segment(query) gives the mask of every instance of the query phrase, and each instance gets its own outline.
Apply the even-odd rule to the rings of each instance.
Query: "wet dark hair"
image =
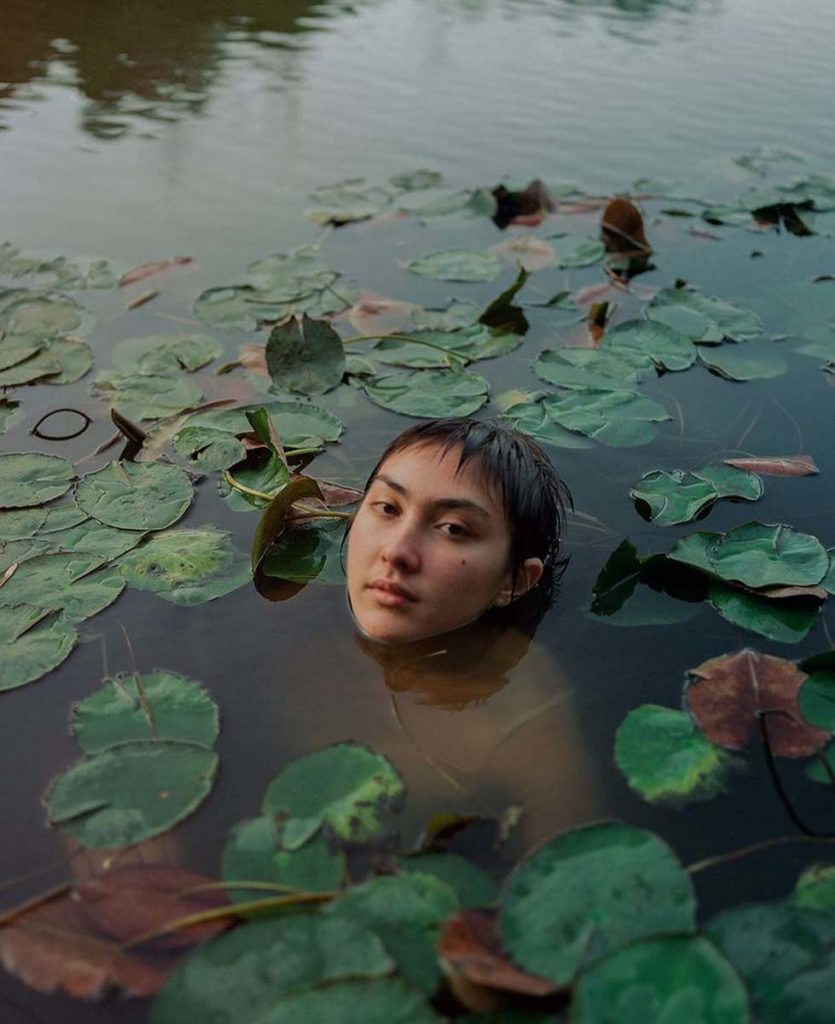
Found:
[[[525,560],[534,557],[542,559],[544,571],[539,584],[509,606],[524,619],[526,611],[538,622],[551,601],[567,560],[558,557],[565,528],[566,508],[574,508],[570,492],[541,446],[529,436],[493,421],[479,421],[462,416],[422,422],[405,430],[387,445],[364,485],[366,493],[387,459],[408,448],[429,445],[437,446],[443,454],[459,448],[458,471],[475,459],[488,486],[495,488],[504,506],[511,538],[510,567],[514,581]]]

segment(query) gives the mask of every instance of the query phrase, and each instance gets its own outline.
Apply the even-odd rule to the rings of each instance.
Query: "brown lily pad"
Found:
[[[626,255],[648,254],[651,248],[645,236],[643,216],[635,204],[623,197],[616,197],[607,204],[601,219],[601,236],[608,252]]]
[[[797,455],[795,456],[768,456],[745,458],[724,459],[725,464],[737,468],[754,472],[763,475],[771,475],[797,477],[817,474],[819,470],[810,455]]]
[[[758,731],[758,722],[762,715],[767,715],[767,734],[772,753],[777,756],[794,758],[812,755],[828,741],[829,733],[809,725],[803,719],[798,704],[798,693],[807,676],[794,662],[748,649],[710,659],[689,672],[685,697],[691,714],[710,740],[720,746],[734,750],[742,750]]]

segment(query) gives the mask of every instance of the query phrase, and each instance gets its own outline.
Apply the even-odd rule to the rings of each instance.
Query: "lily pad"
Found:
[[[259,882],[305,892],[330,892],[339,889],[343,882],[346,868],[344,855],[341,851],[332,849],[326,837],[321,833],[296,850],[290,852],[284,848],[282,840],[284,827],[271,816],[265,816],[241,823],[232,830],[223,851],[221,874],[225,882]],[[239,902],[266,896],[265,890],[230,887],[229,895],[232,900]]]
[[[342,584],[346,578],[341,563],[341,553],[345,531],[345,521],[323,520],[319,523],[299,523],[284,531],[261,564],[261,570],[265,575],[299,583],[317,582],[331,584]]]
[[[38,351],[29,358],[5,369],[0,371],[0,387],[6,388],[60,377],[63,371],[62,365],[59,359],[50,352],[49,348],[46,344],[42,344]]]
[[[593,442],[587,438],[561,426],[549,417],[541,402],[530,403],[525,402],[512,405],[502,415],[516,429],[528,434],[538,441],[562,448],[586,449],[593,446]]]
[[[115,746],[78,762],[52,784],[45,797],[50,825],[63,827],[84,847],[129,846],[164,832],[193,812],[209,793],[218,762],[217,755],[200,745],[171,741],[135,741]]]
[[[654,298],[647,309],[647,315],[653,320],[667,325],[689,336],[694,342],[717,343],[726,338],[736,341],[744,341],[758,336],[762,331],[762,322],[755,312],[727,301],[710,297],[697,292],[677,288],[661,290]]]
[[[811,672],[809,677],[802,686],[799,697],[799,706],[804,719],[810,724],[835,734],[835,672],[823,669]]]
[[[787,369],[786,359],[779,353],[764,347],[762,342],[749,342],[747,345],[706,349],[702,348],[699,352],[699,361],[710,370],[731,381],[747,381],[757,379],[770,379],[784,374]]]
[[[696,359],[697,352],[689,336],[660,322],[636,319],[622,323],[605,332],[601,341],[601,351],[610,351],[624,358],[628,354],[646,359],[661,369],[672,371],[684,370],[692,366]]]
[[[339,417],[315,404],[289,401],[268,401],[229,410],[215,410],[198,413],[188,419],[188,427],[209,427],[235,435],[249,432],[252,428],[245,414],[264,408],[276,426],[280,438],[285,447],[307,447],[324,446],[325,442],[337,441],[344,430],[344,424]]]
[[[735,970],[710,942],[702,937],[669,936],[638,943],[620,950],[581,976],[577,984],[572,1002],[572,1020],[579,1024],[645,1024],[664,1021],[697,1021],[701,1024],[749,1024],[750,1018],[747,993]]]
[[[477,374],[451,369],[447,370],[424,370],[404,371],[362,383],[365,393],[374,403],[392,411],[420,418],[429,418],[470,415],[486,403],[490,385],[484,378]]]
[[[153,375],[167,375],[181,370],[193,372],[207,365],[223,353],[223,346],[218,340],[208,335],[194,334],[178,335],[152,335],[123,339],[116,344],[111,355],[113,366],[124,373],[139,373]]]
[[[795,643],[803,640],[819,619],[820,603],[813,600],[780,601],[761,596],[739,588],[727,586],[713,582],[710,587],[709,596],[712,605],[725,619],[733,624],[778,642]]]
[[[302,914],[250,922],[203,946],[178,967],[156,1001],[151,1014],[152,1024],[182,1024],[183,1020],[210,1021],[214,1024],[240,1024],[244,1021],[272,1020],[280,1008],[287,1006],[293,993],[330,993],[340,978],[376,978],[389,974],[393,965],[377,936],[354,922],[333,917]],[[332,1020],[326,1003],[324,1014],[301,1012],[288,1020]],[[367,1003],[354,989],[353,1011]],[[405,1006],[414,1007],[414,998],[404,1001]],[[309,988],[328,982],[327,988]],[[398,998],[405,993],[398,987]]]
[[[75,627],[62,619],[47,615],[42,609],[30,606],[0,607],[0,643],[3,647],[4,655],[0,662],[0,691],[10,690],[37,680],[63,663],[72,651],[78,639]]]
[[[835,917],[835,867],[831,864],[816,864],[804,871],[797,880],[792,898],[793,905],[827,914],[831,917]]]
[[[176,740],[211,748],[219,733],[218,707],[201,685],[178,674],[165,670],[156,670],[145,674],[123,673],[107,680],[100,689],[73,707],[71,729],[82,750],[88,754],[94,754],[118,744],[136,740]]]
[[[41,506],[29,508],[24,508],[17,510],[0,510],[0,540],[20,540],[32,537],[45,522],[47,515],[47,509]]]
[[[321,187],[312,192],[309,197],[316,207],[306,211],[306,216],[318,224],[328,224],[339,225],[367,219],[374,216],[390,204],[393,193],[387,188],[373,184],[362,178],[352,178],[330,185]]]
[[[501,271],[501,262],[495,254],[487,251],[471,250],[446,250],[417,258],[408,264],[408,269],[421,276],[446,281],[471,282],[480,282],[493,280]]]
[[[43,354],[45,360],[56,362],[59,368],[58,372],[49,374],[43,379],[50,384],[66,384],[75,382],[87,374],[93,365],[93,354],[90,345],[84,340],[77,338],[59,338],[49,343]]]
[[[379,362],[416,368],[427,368],[453,366],[465,363],[471,358],[470,353],[474,342],[485,338],[489,340],[491,331],[483,325],[471,325],[456,331],[444,331],[426,330],[379,341],[369,352]]]
[[[5,398],[0,398],[0,435],[20,420],[22,413],[18,402]]]
[[[269,301],[263,294],[250,285],[233,285],[211,288],[200,294],[194,304],[194,312],[198,319],[209,326],[227,330],[255,331],[263,320],[278,319],[282,314],[284,301]]]
[[[605,254],[605,246],[600,239],[592,237],[573,238],[558,236],[550,236],[549,241],[553,243],[556,250],[558,266],[562,268],[579,268],[589,266],[599,262]]]
[[[617,732],[615,743],[615,760],[631,788],[650,803],[668,803],[678,805],[694,801],[710,799],[723,790],[724,779],[731,762],[726,752],[711,744],[686,713],[652,704],[645,704],[629,712]]]
[[[675,545],[669,555],[671,559],[689,564],[712,574],[727,582],[738,583],[754,589],[775,586],[806,586],[819,584],[829,569],[828,555],[820,541],[812,535],[801,533],[783,524],[765,524],[753,522],[736,528],[724,534],[698,533],[690,535]]]
[[[626,944],[655,935],[695,931],[695,901],[691,880],[668,846],[654,834],[619,823],[602,823],[571,830],[550,841],[515,870],[506,883],[500,927],[504,945],[515,962],[529,972],[546,977],[558,984],[568,984],[575,976]]]
[[[654,423],[670,418],[660,403],[631,391],[609,391],[592,388],[582,388],[565,395],[557,395],[546,398],[543,404],[549,417],[567,429],[581,433],[612,447],[630,447],[649,443],[655,435]]]
[[[417,207],[413,212],[422,219],[430,219],[457,214],[469,218],[492,217],[496,210],[496,201],[492,193],[485,189],[477,189],[457,192],[430,200]]]
[[[556,386],[573,389],[590,389],[620,391],[633,391],[635,386],[640,380],[640,369],[652,365],[648,359],[621,358],[616,352],[597,349],[567,347],[552,351],[546,349],[534,363],[534,370],[541,379]]]
[[[721,497],[756,500],[763,495],[762,481],[754,474],[726,467],[709,467],[703,470],[691,472],[680,470],[669,472],[655,470],[647,474],[631,489],[630,494],[635,501],[647,507],[649,520],[659,526],[675,525],[691,521]]]
[[[132,420],[155,420],[182,412],[199,404],[203,398],[203,392],[193,381],[181,376],[148,375],[127,373],[121,374],[100,374],[92,386],[93,392],[107,400],[111,406],[116,406],[123,415]]]
[[[263,814],[281,814],[286,820],[283,842],[288,851],[296,850],[315,836],[326,823],[335,837],[342,842],[357,843],[369,842],[384,836],[387,831],[386,815],[402,803],[404,788],[400,776],[387,759],[356,743],[342,743],[299,759],[286,767],[270,784],[264,797]]]
[[[193,489],[188,476],[179,468],[161,463],[129,463],[115,462],[83,478],[77,487],[76,502],[86,513],[106,525],[122,529],[143,530],[160,530],[172,525],[185,513],[192,501]]]
[[[92,616],[111,604],[119,595],[124,587],[124,582],[116,571],[106,566],[105,559],[89,553],[43,553],[27,559],[19,564],[16,572],[0,589],[0,605],[11,606],[21,604],[37,607],[47,611],[61,611],[69,621],[77,622]]]
[[[24,362],[39,353],[45,346],[45,342],[25,336],[6,335],[0,331],[0,372]]]
[[[191,458],[207,470],[223,470],[244,459],[246,455],[246,451],[242,443],[233,435],[227,432],[210,427],[186,426],[174,437],[174,447],[179,454]]]
[[[448,885],[429,875],[405,873],[400,875],[374,878],[350,889],[329,907],[327,914],[356,921],[374,931],[379,937],[403,978],[428,995],[432,994],[440,981],[441,973],[435,948],[442,921],[460,909],[458,899]]]
[[[75,477],[75,468],[69,460],[58,456],[34,452],[4,454],[0,455],[0,508],[4,509],[29,507],[43,504],[65,494]]]
[[[250,575],[246,557],[234,548],[229,534],[210,525],[194,529],[167,529],[156,534],[119,560],[119,570],[128,585],[138,589],[149,590],[176,604],[189,605],[201,604],[239,588],[249,581]]]
[[[317,394],[330,390],[339,384],[345,372],[345,353],[341,338],[327,321],[315,320],[305,314],[300,322],[296,317],[290,317],[273,328],[266,345],[266,361],[271,378],[279,387],[308,394]]]
[[[92,321],[80,305],[70,298],[57,294],[32,292],[0,307],[0,330],[12,335],[30,337],[35,339],[46,340],[74,333],[81,333]]]
[[[399,867],[402,872],[430,875],[449,886],[455,894],[461,907],[465,909],[485,907],[497,902],[499,894],[498,886],[484,870],[466,858],[450,853],[429,851],[406,856],[400,859]]]
[[[411,315],[411,320],[415,328],[447,332],[473,325],[478,321],[480,313],[479,307],[473,303],[466,301],[452,300],[445,309],[415,309]]]
[[[107,526],[92,518],[86,518],[80,523],[67,529],[49,533],[49,541],[54,551],[72,552],[94,554],[109,560],[114,559],[134,548],[145,536],[143,531],[119,529]]]

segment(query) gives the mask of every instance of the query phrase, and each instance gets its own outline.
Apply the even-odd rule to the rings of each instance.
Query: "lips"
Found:
[[[409,589],[392,580],[380,579],[370,583],[369,588],[380,602],[389,606],[396,606],[402,604],[417,602],[417,598]]]

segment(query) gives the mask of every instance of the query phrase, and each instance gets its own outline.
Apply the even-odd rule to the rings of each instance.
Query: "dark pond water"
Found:
[[[733,158],[761,147],[795,153],[772,172],[782,180],[835,167],[831,98],[835,11],[823,0],[807,0],[800,13],[774,0],[573,2],[553,0],[373,0],[339,4],[232,0],[5,2],[0,40],[0,157],[3,173],[2,242],[70,255],[101,254],[126,267],[179,253],[196,261],[149,284],[161,288],[154,302],[126,312],[124,294],[92,293],[81,298],[99,319],[90,339],[101,367],[119,338],[178,330],[203,288],[236,280],[252,259],[314,240],[320,231],[302,216],[311,188],[357,175],[376,181],[419,167],[433,167],[455,189],[539,177],[600,195],[628,189],[637,178],[679,180],[679,193],[724,202],[762,179]],[[792,659],[829,649],[827,611],[803,643],[783,646],[732,626],[705,606],[681,625],[615,628],[585,615],[595,578],[611,552],[627,536],[644,552],[667,550],[685,528],[663,531],[638,518],[627,492],[640,475],[658,467],[696,468],[735,454],[811,454],[822,472],[805,480],[766,478],[766,495],[753,509],[721,502],[704,527],[721,531],[753,518],[791,524],[833,546],[833,377],[787,348],[788,372],[774,379],[734,384],[697,368],[642,385],[673,414],[649,447],[550,451],[577,499],[567,544],[573,556],[562,591],[516,681],[472,712],[449,710],[386,687],[381,669],[355,646],[341,587],[308,586],[292,601],[271,604],[251,588],[191,610],[130,589],[112,607],[84,625],[85,641],[57,672],[2,697],[0,899],[8,907],[68,876],[67,844],[44,827],[41,796],[51,778],[78,757],[67,727],[70,705],[98,688],[103,673],[131,669],[123,628],[140,670],[165,666],[203,681],[223,709],[220,780],[199,814],[161,841],[157,852],[213,874],[227,829],[256,812],[266,783],[293,757],[351,737],[392,757],[412,791],[405,829],[413,837],[429,813],[526,805],[528,811],[506,855],[509,859],[556,827],[613,816],[663,834],[685,863],[794,830],[754,747],[723,797],[679,811],[654,809],[631,793],[612,761],[613,733],[631,707],[651,702],[679,708],[685,670],[745,644]],[[835,285],[812,277],[833,272],[832,215],[816,219],[813,238],[682,220],[660,213],[678,199],[645,201],[656,268],[635,281],[639,293],[681,280],[758,310],[770,335],[789,334],[835,318]],[[513,279],[511,264],[492,285],[445,285],[408,275],[400,262],[447,246],[488,247],[505,237],[488,219],[421,222],[409,217],[348,226],[326,237],[326,262],[369,291],[436,307],[453,295],[482,305]],[[357,484],[384,442],[408,422],[344,387],[320,400],[347,422],[345,437],[312,465],[319,475]],[[781,896],[819,851],[788,845],[699,876],[700,910]],[[79,460],[112,433],[105,407],[88,397],[88,378],[58,390],[41,386],[17,390],[25,418],[3,436],[4,452],[34,447],[27,430],[49,409],[81,404],[95,417],[91,429],[75,441],[37,445]],[[3,1022],[144,1020],[142,1006],[69,1004],[4,979]],[[538,386],[529,362],[567,333],[569,317],[532,309],[524,346],[510,358],[478,365],[496,393]],[[185,522],[227,528],[246,551],[256,516],[231,512],[206,479]],[[823,830],[832,830],[831,793],[805,781],[799,765],[786,762],[785,782],[805,816]],[[541,297],[602,282],[600,267],[559,271],[551,266],[529,285]],[[551,231],[596,234],[599,212],[555,217]],[[266,336],[220,331],[231,360],[239,342]],[[620,319],[640,310],[638,298],[617,296]]]

